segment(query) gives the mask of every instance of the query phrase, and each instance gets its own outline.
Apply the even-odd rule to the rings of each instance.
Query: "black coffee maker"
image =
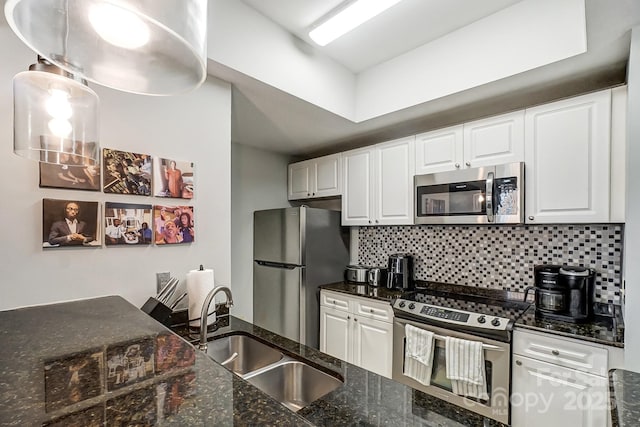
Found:
[[[593,315],[594,287],[595,271],[589,268],[573,266],[545,264],[534,267],[535,285],[535,297],[536,315],[540,317],[576,323],[585,322],[591,319]],[[528,291],[533,287],[529,287],[525,290]]]
[[[387,288],[391,288],[403,290],[414,290],[413,269],[413,256],[405,253],[397,253],[389,256],[387,274]]]

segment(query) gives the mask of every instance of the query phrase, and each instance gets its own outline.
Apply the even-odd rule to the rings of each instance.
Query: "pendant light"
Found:
[[[111,88],[128,92],[151,95],[172,95],[185,92],[198,86],[206,79],[207,0],[5,0],[5,14],[10,27],[26,45],[53,64],[72,74]]]
[[[14,78],[14,152],[18,155],[41,162],[65,165],[86,166],[99,164],[98,128],[98,98],[95,92],[86,86],[86,82],[39,57],[37,63],[30,66],[29,70],[17,74]]]

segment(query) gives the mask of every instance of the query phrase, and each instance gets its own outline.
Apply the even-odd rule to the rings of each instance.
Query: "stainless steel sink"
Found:
[[[248,373],[272,364],[282,359],[283,355],[280,351],[250,337],[245,335],[231,335],[223,338],[216,339],[208,343],[207,353],[211,358],[225,366],[233,372],[241,376]]]
[[[280,402],[285,406],[295,412],[319,398],[334,390],[343,384],[342,380],[313,367],[306,363],[285,355],[279,350],[249,336],[237,334],[215,339],[208,343],[207,354],[214,360],[222,364],[239,376]]]
[[[295,412],[342,385],[342,381],[302,362],[287,358],[274,366],[246,376],[245,379],[250,383],[282,403],[286,407]]]

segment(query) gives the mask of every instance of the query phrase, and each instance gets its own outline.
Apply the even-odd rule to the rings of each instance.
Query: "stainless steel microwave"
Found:
[[[415,192],[415,224],[517,224],[524,223],[524,162],[514,163],[421,175],[414,176]]]

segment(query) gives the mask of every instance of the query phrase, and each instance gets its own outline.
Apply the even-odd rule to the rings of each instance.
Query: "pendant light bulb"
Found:
[[[71,133],[73,129],[71,124],[68,120],[55,118],[48,121],[48,127],[52,134],[57,137],[64,138],[68,137]]]
[[[99,3],[91,5],[88,16],[90,22],[97,34],[105,41],[115,46],[127,49],[136,49],[148,44],[150,37],[150,31],[148,25],[138,16],[133,12],[122,7],[109,3]]]
[[[45,108],[50,116],[56,119],[67,120],[71,118],[73,114],[72,108],[69,99],[70,95],[67,91],[59,89],[51,89],[50,91],[51,95],[45,103]]]

